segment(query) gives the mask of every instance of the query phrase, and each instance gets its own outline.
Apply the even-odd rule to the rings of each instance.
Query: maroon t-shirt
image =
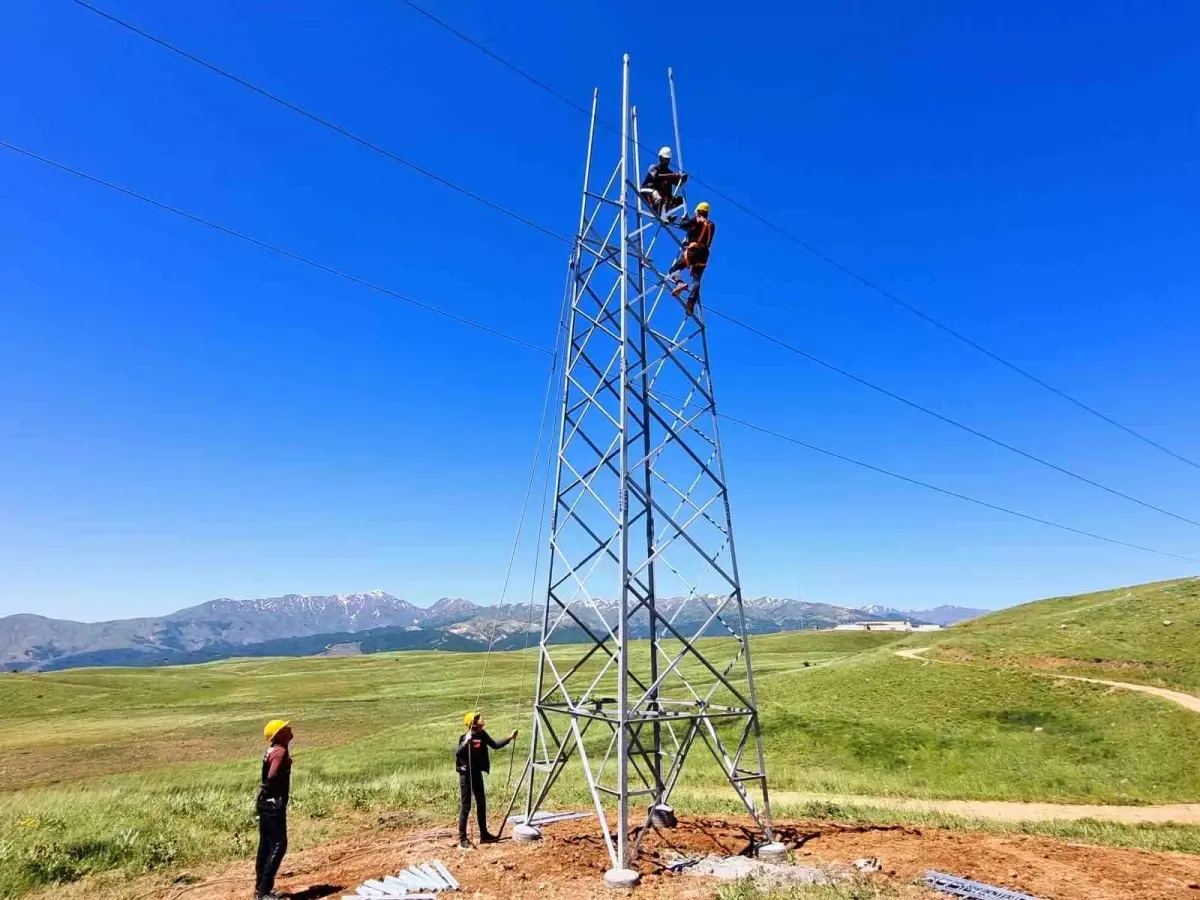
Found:
[[[262,781],[260,791],[260,799],[272,798],[286,803],[290,790],[291,759],[287,748],[279,744],[272,744],[265,753],[262,762]]]

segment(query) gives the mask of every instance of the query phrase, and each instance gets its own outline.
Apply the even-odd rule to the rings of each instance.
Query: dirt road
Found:
[[[775,804],[800,805],[812,802],[826,802],[842,805],[922,812],[935,812],[966,817],[1009,822],[1050,821],[1078,821],[1086,819],[1123,824],[1158,824],[1171,823],[1200,826],[1200,803],[1145,806],[1114,806],[1004,801],[931,800],[851,795],[832,795],[785,791],[775,791],[771,796]]]
[[[1089,677],[1065,675],[1037,670],[1036,674],[1061,680],[1068,680],[1103,685],[1118,689],[1147,694],[1166,700],[1195,713],[1200,713],[1200,698],[1187,693],[1146,685],[1114,681]],[[894,651],[897,656],[929,663],[940,663],[949,664],[941,660],[931,660],[922,655],[931,649],[930,647],[905,649]]]
[[[915,811],[934,812],[1011,822],[1024,821],[1075,821],[1086,819],[1124,824],[1165,823],[1200,825],[1200,803],[1176,804],[1153,806],[1110,806],[988,801],[922,800],[879,797],[834,797],[785,792],[776,796],[784,802],[798,803],[821,801]],[[1143,685],[1037,671],[1038,675],[1063,680],[1079,681],[1147,694],[1166,700],[1196,713],[1200,713],[1200,698],[1177,691]],[[894,651],[897,656],[925,663],[962,664],[930,659],[923,656],[931,647],[905,649]]]

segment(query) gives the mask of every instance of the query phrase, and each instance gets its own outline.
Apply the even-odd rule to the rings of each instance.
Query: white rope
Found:
[[[471,712],[478,712],[479,703],[483,693],[488,667],[494,644],[496,633],[511,581],[512,574],[526,519],[530,500],[538,471],[543,442],[547,428],[551,400],[554,390],[559,361],[563,356],[560,346],[563,337],[571,274],[569,269],[556,333],[555,346],[543,401],[537,440],[535,446],[529,477],[527,482],[516,532],[509,557],[500,599],[493,621],[475,700]],[[540,543],[538,552],[540,560]]]

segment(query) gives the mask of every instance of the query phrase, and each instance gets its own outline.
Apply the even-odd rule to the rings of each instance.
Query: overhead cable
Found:
[[[410,297],[392,289],[367,280],[265,241],[149,197],[131,189],[80,170],[4,141],[0,140],[0,147],[77,177],[120,193],[162,210],[175,214],[211,229],[233,237],[332,275],[475,329],[542,353],[553,355],[553,351],[493,327]]]
[[[494,336],[553,357],[556,352],[492,328],[483,324],[413,299],[397,292],[325,265],[168,204],[157,201],[140,193],[1,140],[0,147],[63,172],[116,192],[222,233],[373,290],[383,293],[425,310]],[[769,436],[835,459],[920,487],[1015,517],[1107,543],[1166,557],[1192,562],[1200,562],[1194,558],[1148,547],[1076,528],[985,501],[881,468],[823,448],[786,434],[724,413],[716,413],[719,417]]]
[[[705,187],[713,194],[864,287],[1027,380],[1140,441],[1196,469],[1200,469],[1199,463],[1115,419],[1036,375],[933,316],[779,225],[723,191],[698,177],[691,181]],[[452,35],[485,54],[519,76],[578,112],[590,116],[590,111],[567,97],[562,93],[411,0],[399,1]],[[610,130],[620,130],[608,123],[600,123]]]
[[[562,243],[573,244],[573,239],[567,237],[374,143],[323,117],[313,113],[235,74],[107,12],[84,0],[71,0],[78,5],[158,45],[379,154],[435,181]],[[987,434],[822,360],[730,315],[710,306],[709,310],[743,329],[875,391],[972,435],[1078,481],[1143,507],[1197,527],[1200,522],[1103,484]],[[400,0],[407,5],[541,88],[576,109],[590,113],[544,83],[493,53],[481,44],[409,0]],[[736,206],[737,201],[724,197]]]

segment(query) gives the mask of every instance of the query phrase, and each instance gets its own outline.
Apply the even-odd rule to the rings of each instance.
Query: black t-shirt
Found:
[[[484,729],[478,732],[470,731],[460,737],[456,750],[456,770],[463,773],[477,772],[481,773],[490,772],[490,758],[489,749],[501,749],[509,743],[512,738],[506,738],[498,742],[493,739]]]

